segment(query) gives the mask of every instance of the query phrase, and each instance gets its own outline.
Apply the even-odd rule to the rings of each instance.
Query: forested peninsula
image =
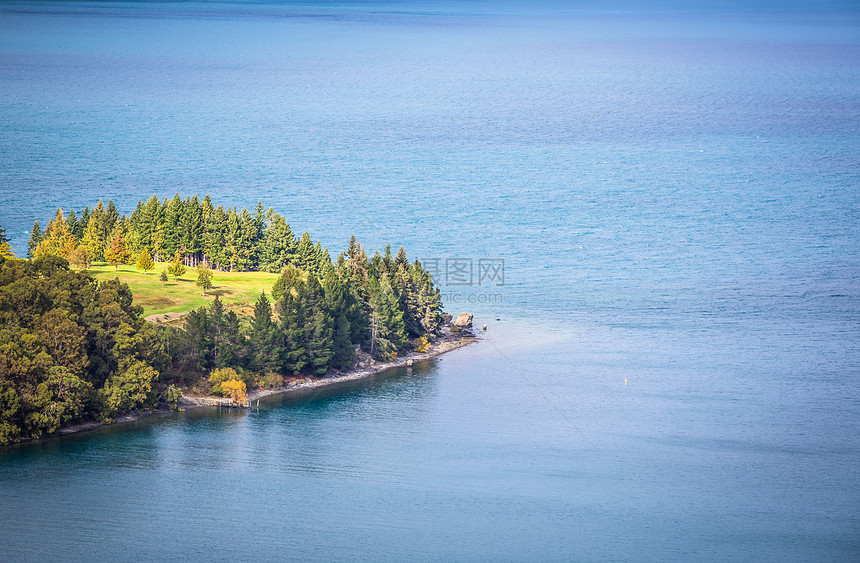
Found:
[[[60,208],[43,230],[34,223],[26,259],[15,258],[0,227],[0,444],[49,435],[66,426],[89,420],[111,422],[124,413],[168,405],[176,409],[183,394],[225,396],[242,405],[252,390],[281,389],[291,382],[340,374],[373,361],[389,362],[411,351],[427,353],[440,335],[443,319],[440,291],[419,261],[409,261],[403,248],[393,255],[390,245],[369,257],[355,237],[335,259],[306,233],[296,239],[284,217],[258,203],[253,212],[214,206],[209,197],[141,200],[129,216],[121,215],[112,201],[66,215]],[[154,288],[169,276],[191,278],[204,295],[220,272],[263,271],[280,274],[269,292],[261,292],[254,303],[241,307],[225,306],[216,294],[206,306],[188,312],[173,322],[148,323],[127,284],[117,279],[96,280],[87,270],[98,264],[133,264],[145,274],[160,262],[165,264],[160,276],[151,275]]]

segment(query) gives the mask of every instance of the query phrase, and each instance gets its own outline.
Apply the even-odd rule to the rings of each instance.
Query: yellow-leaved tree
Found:
[[[110,264],[115,266],[115,270],[118,269],[118,265],[127,263],[130,259],[130,255],[127,249],[124,241],[121,235],[118,234],[112,241],[109,247],[104,252],[104,257]]]
[[[222,392],[225,397],[228,396],[235,402],[243,405],[247,403],[247,399],[246,386],[244,382],[234,379],[232,379],[221,383]]]
[[[150,254],[147,247],[144,247],[143,251],[140,254],[139,258],[137,262],[137,268],[143,270],[145,275],[154,268],[154,263]]]
[[[61,209],[58,209],[56,216],[49,224],[41,241],[34,252],[34,257],[39,258],[48,255],[54,255],[66,258],[76,249],[77,245],[74,236],[70,233],[66,219]]]
[[[217,368],[211,371],[209,377],[209,382],[211,386],[211,391],[213,394],[225,396],[228,395],[223,392],[222,384],[227,381],[232,380],[240,380],[241,377],[234,368],[228,368]]]

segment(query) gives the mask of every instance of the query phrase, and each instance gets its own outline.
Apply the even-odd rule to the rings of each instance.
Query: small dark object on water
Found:
[[[484,324],[482,328],[484,332],[485,331],[487,330],[487,324]]]

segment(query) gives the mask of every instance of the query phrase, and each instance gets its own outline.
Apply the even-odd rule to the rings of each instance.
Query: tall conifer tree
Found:
[[[28,258],[34,258],[35,251],[42,239],[42,232],[40,227],[38,221],[34,221],[34,224],[29,237],[27,255]]]
[[[277,302],[281,330],[284,345],[282,359],[282,368],[284,373],[295,375],[300,374],[306,365],[304,343],[304,330],[307,323],[299,292],[286,291]]]
[[[49,222],[42,239],[34,253],[34,258],[50,255],[66,258],[74,251],[77,245],[74,238],[69,231],[67,223],[64,215],[62,209],[58,209],[56,214],[53,220]]]
[[[252,368],[259,371],[277,371],[283,368],[283,353],[282,334],[272,319],[272,311],[270,302],[263,291],[255,304],[254,317],[251,322],[249,335],[250,359]]]
[[[317,257],[315,251],[314,246],[308,233],[306,232],[302,234],[302,235],[298,243],[296,251],[296,265],[301,269],[307,272],[316,272]]]
[[[325,301],[322,288],[316,276],[310,275],[307,282],[303,285],[301,293],[302,305],[305,314],[306,324],[304,328],[304,345],[308,370],[315,375],[324,375],[330,368],[333,355],[332,349],[333,341],[333,321],[325,306]]]
[[[348,369],[354,364],[355,352],[351,338],[351,329],[348,317],[349,304],[348,295],[348,290],[335,272],[331,270],[326,276],[323,285],[325,296],[326,307],[333,321],[332,348],[332,365],[341,370]]]

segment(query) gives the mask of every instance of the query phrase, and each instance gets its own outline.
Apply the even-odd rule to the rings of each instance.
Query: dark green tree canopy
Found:
[[[61,426],[87,417],[109,419],[121,412],[152,403],[152,383],[159,375],[147,362],[147,342],[141,335],[145,322],[140,317],[142,308],[134,305],[128,286],[116,280],[97,283],[87,274],[70,270],[67,260],[49,255],[34,261],[25,262],[0,258],[0,444],[7,443],[20,435],[36,437],[53,432]],[[122,400],[110,399],[117,394],[109,389],[122,389]]]

